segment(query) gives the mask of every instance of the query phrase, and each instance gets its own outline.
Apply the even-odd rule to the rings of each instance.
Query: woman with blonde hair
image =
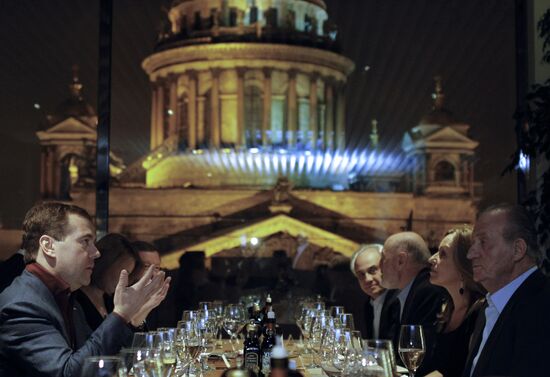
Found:
[[[466,257],[472,242],[472,226],[466,225],[449,230],[439,245],[438,252],[431,257],[429,261],[431,263],[430,282],[446,289],[451,297],[442,306],[437,325],[438,333],[434,359],[437,366],[436,370],[427,376],[433,377],[442,375],[448,377],[461,376],[465,365],[468,352],[469,341],[474,329],[476,320],[482,305],[483,298],[486,292],[482,286],[474,281],[471,261]]]

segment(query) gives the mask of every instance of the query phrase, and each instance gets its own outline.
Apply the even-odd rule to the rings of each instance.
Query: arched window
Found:
[[[444,160],[437,163],[434,169],[434,181],[439,182],[451,181],[454,182],[455,180],[455,167],[449,162]]]
[[[245,87],[244,109],[245,133],[246,145],[249,147],[257,146],[261,145],[262,140],[261,129],[262,131],[263,105],[262,91],[256,85],[249,85]]]

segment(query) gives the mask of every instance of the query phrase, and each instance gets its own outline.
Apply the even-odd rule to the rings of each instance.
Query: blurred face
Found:
[[[384,290],[380,284],[381,283],[382,275],[379,265],[381,259],[381,255],[377,250],[373,249],[374,250],[368,250],[360,254],[356,259],[354,268],[360,287],[366,294],[372,298],[378,297]]]
[[[472,260],[473,272],[473,277],[475,281],[480,283],[491,293],[495,292],[513,280],[514,267],[515,263],[514,258],[514,250],[513,243],[507,241],[502,237],[504,229],[507,224],[507,213],[495,211],[483,214],[478,220],[474,227],[473,236],[473,243],[467,255],[468,259]]]
[[[95,229],[92,223],[83,217],[75,214],[69,214],[65,234],[64,240],[55,240],[53,244],[53,248],[55,252],[55,265],[53,266],[54,274],[62,279],[70,285],[71,292],[81,287],[89,284],[95,260],[101,255],[95,246]]]
[[[153,250],[154,251],[139,251],[139,255],[141,263],[141,267],[139,271],[136,271],[135,278],[138,281],[152,264],[156,273],[160,271],[161,259],[159,253]]]
[[[103,291],[109,295],[115,294],[114,293],[119,280],[121,271],[124,269],[130,274],[132,273],[135,267],[135,260],[131,255],[127,254],[123,254],[106,270],[101,283],[102,286],[100,287]]]
[[[430,282],[433,284],[444,287],[448,289],[453,288],[461,284],[462,278],[455,264],[454,254],[456,251],[455,240],[456,234],[452,233],[444,237],[439,246],[438,252],[429,259],[431,265],[430,276]]]
[[[382,255],[380,265],[382,276],[381,283],[382,287],[389,289],[399,289],[399,269],[398,252],[395,247],[386,242],[382,251]]]

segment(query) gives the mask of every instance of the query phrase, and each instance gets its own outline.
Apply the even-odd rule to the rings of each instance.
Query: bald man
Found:
[[[381,285],[387,289],[399,289],[399,293],[395,296],[399,303],[399,311],[395,314],[399,320],[399,325],[411,324],[423,326],[425,334],[426,352],[423,362],[417,372],[418,375],[423,375],[427,372],[434,370],[432,363],[433,355],[433,349],[435,345],[435,323],[442,304],[447,294],[445,290],[430,283],[429,278],[428,260],[431,255],[425,241],[421,236],[413,232],[403,232],[392,235],[388,238],[383,246],[381,263],[382,277]],[[394,342],[397,348],[400,326],[396,326],[392,332]]]
[[[379,244],[366,244],[361,246],[351,257],[350,266],[351,271],[357,279],[362,290],[369,298],[364,307],[364,318],[365,322],[362,327],[363,337],[369,339],[389,339],[391,335],[390,331],[394,327],[393,320],[389,313],[391,303],[397,290],[387,290],[381,286],[382,274],[380,268],[381,252],[383,247]]]

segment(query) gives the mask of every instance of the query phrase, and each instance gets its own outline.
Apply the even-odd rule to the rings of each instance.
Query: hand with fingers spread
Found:
[[[148,312],[158,305],[164,298],[169,286],[170,278],[165,279],[165,273],[161,271],[155,274],[154,271],[154,266],[150,266],[141,279],[132,286],[128,286],[128,271],[122,270],[114,295],[114,308],[113,312],[119,315],[128,322],[136,323],[145,307],[150,307]]]
[[[131,319],[131,324],[136,327],[142,324],[145,320],[151,311],[159,305],[165,298],[169,288],[169,284],[171,280],[171,277],[167,277],[169,278],[164,279],[164,282],[160,289],[156,291],[151,295],[147,301],[141,308],[137,314]],[[162,272],[154,272],[158,274]]]

